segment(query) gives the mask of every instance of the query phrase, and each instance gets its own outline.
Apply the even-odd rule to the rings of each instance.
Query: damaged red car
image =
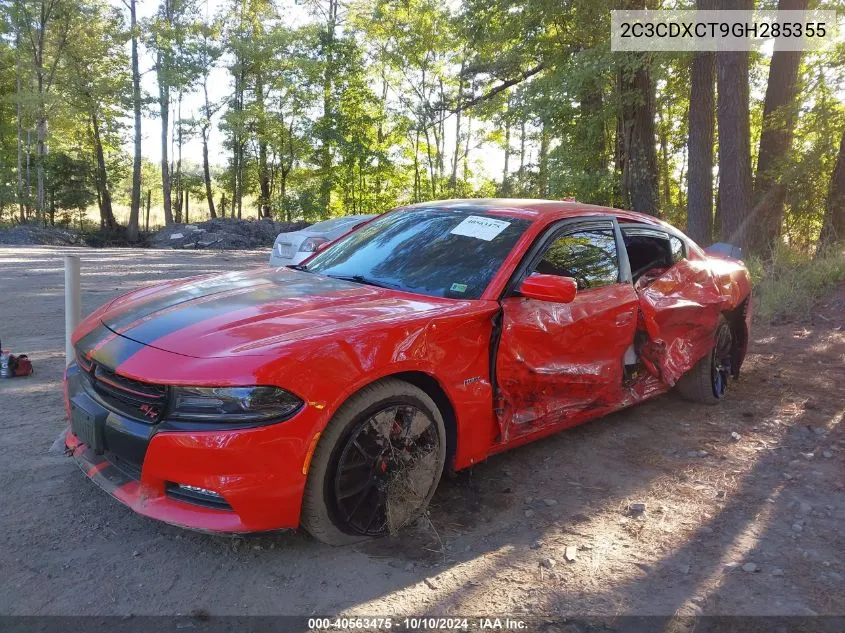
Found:
[[[334,545],[392,532],[421,515],[445,471],[467,468],[491,455],[637,403],[674,388],[691,401],[714,405],[724,397],[730,378],[738,376],[749,337],[751,282],[742,261],[707,253],[679,231],[651,216],[570,202],[522,200],[465,200],[418,204],[384,213],[322,249],[302,265],[182,279],[136,290],[99,308],[80,325],[73,338],[77,359],[66,371],[67,447],[88,477],[138,513],[184,527],[230,533],[303,527],[318,539]]]

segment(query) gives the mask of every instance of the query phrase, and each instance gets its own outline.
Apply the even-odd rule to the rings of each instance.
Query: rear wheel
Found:
[[[332,545],[340,545],[393,533],[422,515],[435,491],[445,465],[446,439],[443,418],[434,402],[421,389],[397,379],[386,379],[363,389],[341,407],[326,427],[313,457],[303,501],[302,525],[316,539]]]
[[[676,386],[679,393],[686,399],[696,402],[714,405],[723,399],[727,391],[728,381],[731,375],[733,344],[733,338],[730,326],[724,316],[720,316],[715,335],[713,349],[679,380]]]

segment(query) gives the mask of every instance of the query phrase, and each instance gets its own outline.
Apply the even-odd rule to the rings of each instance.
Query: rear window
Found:
[[[341,217],[342,218],[334,218],[313,224],[305,229],[307,231],[322,232],[326,232],[345,224],[351,224],[356,223],[357,219]]]

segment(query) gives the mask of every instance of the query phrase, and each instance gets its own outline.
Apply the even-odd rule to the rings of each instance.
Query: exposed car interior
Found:
[[[685,256],[682,241],[675,237],[658,231],[622,227],[622,232],[629,259],[634,284],[640,287],[650,284],[655,278]]]

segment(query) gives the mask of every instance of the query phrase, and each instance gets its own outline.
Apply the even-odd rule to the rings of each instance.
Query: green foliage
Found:
[[[845,281],[845,252],[840,247],[818,255],[814,258],[785,247],[777,250],[771,261],[764,262],[758,258],[752,259],[749,263],[754,285],[755,311],[758,317],[765,320],[786,321],[809,316],[815,303],[834,286]]]
[[[293,25],[281,0],[226,0],[211,17],[200,0],[157,0],[155,14],[138,25],[148,70],[155,76],[157,95],[143,95],[148,112],[156,117],[169,105],[174,141],[223,135],[227,166],[209,170],[213,200],[226,196],[228,215],[237,197],[246,216],[266,209],[281,220],[318,219],[333,215],[376,212],[401,204],[439,198],[485,196],[573,198],[590,203],[624,206],[618,121],[631,96],[620,88],[620,77],[647,66],[653,86],[660,211],[664,218],[683,229],[686,222],[689,54],[621,55],[609,51],[609,11],[619,3],[596,0],[301,0],[311,18]],[[130,159],[126,151],[132,110],[128,52],[129,31],[124,4],[107,0],[53,0],[56,10],[44,32],[47,71],[55,64],[48,91],[37,92],[37,74],[27,38],[36,31],[42,0],[6,0],[0,13],[0,219],[17,217],[19,204],[32,215],[37,167],[36,119],[47,116],[47,199],[56,201],[56,209],[77,208],[60,174],[76,172],[79,199],[90,199],[100,185],[96,178],[80,176],[97,162],[92,122],[97,121],[109,188],[117,202],[128,204],[131,186]],[[804,55],[800,73],[800,109],[789,159],[777,167],[786,187],[783,241],[800,252],[811,253],[818,235],[828,186],[844,121],[845,51],[842,46]],[[203,167],[173,157],[173,200],[184,190],[191,196],[191,217],[205,207]],[[751,148],[757,149],[770,62],[764,54],[751,55]],[[142,200],[150,190],[152,206],[163,205],[161,166],[145,160],[142,166]],[[226,69],[232,88],[223,99],[208,101],[208,82],[215,67]],[[202,107],[180,117],[177,104],[193,95],[204,97]],[[17,106],[21,106],[21,175],[17,168]],[[145,144],[158,144],[159,130],[144,128]]]

